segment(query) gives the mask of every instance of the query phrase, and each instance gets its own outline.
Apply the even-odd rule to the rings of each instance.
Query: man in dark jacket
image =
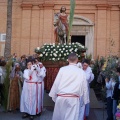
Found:
[[[115,115],[115,114],[117,110],[118,99],[119,101],[120,99],[120,67],[118,68],[117,69],[119,79],[117,83],[115,84],[113,94],[113,114],[114,120],[116,120]]]

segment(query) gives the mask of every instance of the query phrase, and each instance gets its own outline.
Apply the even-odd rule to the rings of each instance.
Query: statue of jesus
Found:
[[[68,22],[68,15],[66,13],[66,7],[62,6],[60,10],[59,18],[64,26],[65,26],[66,30],[67,35],[68,33],[68,27],[69,29]]]
[[[68,15],[66,13],[66,7],[62,6],[60,10],[60,13],[55,14],[54,19],[54,26],[56,27],[55,30],[55,41],[60,42],[62,45],[62,43],[66,43],[67,42],[68,28],[69,28],[68,23]]]

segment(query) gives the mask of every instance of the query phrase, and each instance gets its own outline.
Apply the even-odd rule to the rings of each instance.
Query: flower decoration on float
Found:
[[[38,47],[35,49],[35,53],[39,54],[40,60],[43,61],[67,61],[68,55],[73,52],[77,54],[78,58],[81,59],[81,54],[86,52],[87,48],[81,44],[77,42],[77,43],[61,44],[57,43],[59,44],[52,43],[54,44],[49,43],[51,44],[47,44],[45,43],[42,47]]]

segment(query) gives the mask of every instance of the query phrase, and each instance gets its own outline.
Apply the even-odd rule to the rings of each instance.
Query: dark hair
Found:
[[[27,61],[27,65],[30,61],[33,65],[33,60],[29,59]]]
[[[5,60],[1,60],[3,61],[0,61],[0,66],[5,66],[6,65],[6,61]]]
[[[64,7],[66,12],[66,7],[65,6],[62,6],[60,10],[60,13],[62,13],[62,8]]]
[[[118,73],[120,73],[120,67],[118,67],[117,70]]]
[[[23,55],[22,54],[21,59],[26,57],[24,56],[26,55]]]
[[[40,61],[39,58],[35,58],[35,63],[37,59],[38,63]]]
[[[77,59],[79,58],[77,57],[76,53],[70,53],[68,57],[68,61],[69,59],[72,63],[73,62]]]
[[[89,65],[90,64],[90,60],[86,59],[84,59],[82,63],[85,64],[83,63],[87,63]]]

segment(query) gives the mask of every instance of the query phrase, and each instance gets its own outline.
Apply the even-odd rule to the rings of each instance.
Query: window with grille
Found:
[[[5,41],[6,39],[6,34],[1,34],[0,37],[0,41]]]

